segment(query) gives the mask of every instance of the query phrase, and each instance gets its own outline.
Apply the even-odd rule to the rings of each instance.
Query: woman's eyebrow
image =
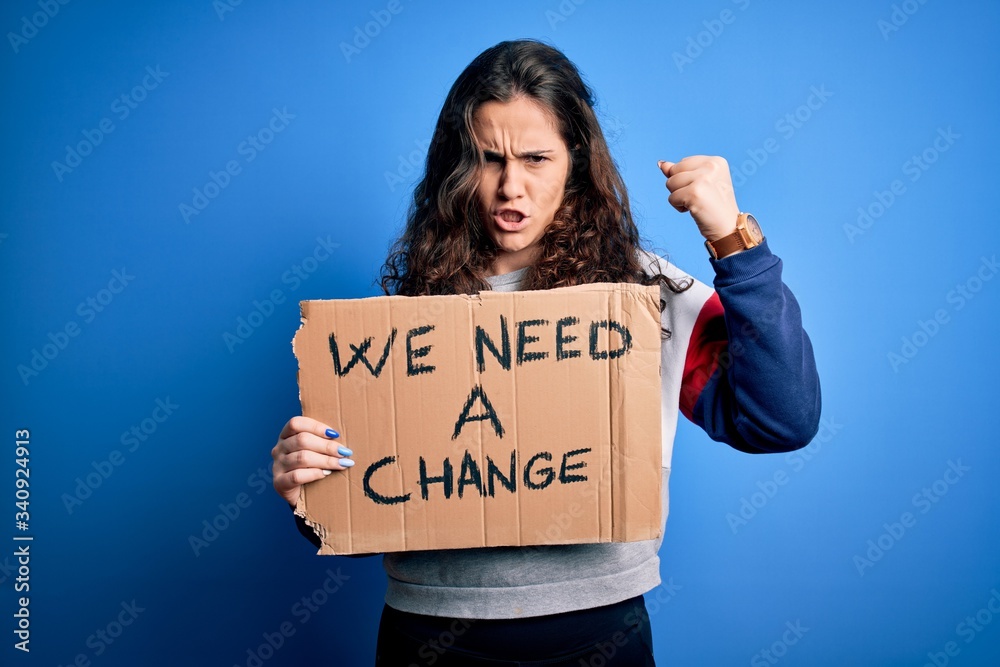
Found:
[[[514,158],[522,158],[537,155],[545,155],[555,152],[550,149],[541,149],[539,150],[534,150],[524,151],[520,153],[515,153]],[[490,150],[484,150],[483,152],[485,157],[492,158],[500,158],[504,157],[503,154]]]

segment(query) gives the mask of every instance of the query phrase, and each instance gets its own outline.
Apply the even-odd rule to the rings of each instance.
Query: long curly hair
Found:
[[[659,283],[676,294],[690,287],[691,281],[675,281],[657,271],[648,276],[641,264],[639,234],[631,213],[627,191],[594,112],[594,95],[573,63],[558,49],[534,40],[503,41],[480,54],[458,77],[444,102],[427,155],[424,176],[415,189],[404,233],[394,244],[381,272],[381,285],[386,294],[416,295],[469,294],[491,289],[485,279],[498,251],[483,222],[477,201],[477,185],[486,163],[472,132],[474,112],[488,100],[505,103],[523,95],[539,103],[558,119],[560,133],[570,149],[571,164],[562,204],[541,238],[538,259],[527,271],[520,289],[542,289],[598,282]]]

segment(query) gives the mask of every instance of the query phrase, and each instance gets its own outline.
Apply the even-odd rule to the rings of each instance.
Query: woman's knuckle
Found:
[[[289,448],[293,451],[300,451],[306,448],[306,444],[308,439],[308,433],[300,432],[292,436],[289,440],[291,447]]]

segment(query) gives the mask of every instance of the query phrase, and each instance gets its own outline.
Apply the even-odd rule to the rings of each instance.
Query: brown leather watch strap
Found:
[[[731,234],[714,241],[706,241],[706,246],[710,246],[710,252],[716,259],[720,259],[739,250],[744,249],[746,246],[744,242],[742,230],[738,229]]]
[[[736,229],[733,233],[714,241],[706,240],[705,244],[711,257],[715,259],[721,259],[740,250],[755,247],[764,240],[759,225],[753,216],[745,212],[738,215]]]

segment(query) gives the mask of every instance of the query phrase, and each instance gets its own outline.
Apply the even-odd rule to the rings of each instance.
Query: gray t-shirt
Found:
[[[487,277],[486,279],[489,283],[494,291],[501,292],[510,292],[517,291],[527,272],[530,267],[525,267],[514,271],[496,276]]]
[[[530,617],[609,605],[649,591],[660,583],[658,551],[662,540],[662,529],[660,538],[650,541],[521,547],[499,547],[386,553],[382,560],[388,577],[386,603],[391,607],[413,613],[437,616],[490,619]],[[523,269],[487,279],[494,291],[517,291],[528,269]],[[666,519],[668,468],[662,470],[663,525]],[[556,526],[567,517],[554,516],[543,524]]]

